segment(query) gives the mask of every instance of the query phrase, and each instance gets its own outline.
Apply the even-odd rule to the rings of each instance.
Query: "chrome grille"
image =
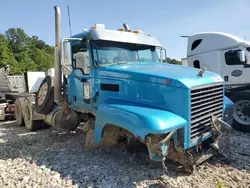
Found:
[[[191,139],[196,138],[194,137],[199,136],[208,131],[211,129],[211,118],[210,114],[212,114],[217,117],[220,118],[222,117],[223,109],[223,86],[224,85],[220,84],[209,85],[197,87],[191,89]]]

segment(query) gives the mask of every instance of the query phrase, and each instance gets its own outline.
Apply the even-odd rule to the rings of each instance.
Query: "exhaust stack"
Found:
[[[54,87],[54,102],[58,104],[61,102],[61,89],[62,83],[61,78],[62,78],[60,53],[60,49],[61,31],[61,12],[59,7],[57,6],[54,7],[55,11],[55,66],[55,70]]]

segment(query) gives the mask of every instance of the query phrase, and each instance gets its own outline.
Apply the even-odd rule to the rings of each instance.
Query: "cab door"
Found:
[[[68,101],[73,107],[79,109],[77,110],[85,111],[83,110],[91,111],[92,109],[92,90],[93,76],[90,70],[91,70],[90,61],[90,53],[88,49],[86,41],[72,41],[71,45],[72,57],[72,66],[73,70],[71,75],[68,76]]]
[[[244,84],[248,82],[247,80],[247,76],[246,69],[250,69],[244,66],[240,60],[236,52],[241,50],[238,48],[229,48],[231,49],[223,50],[222,53],[222,65],[221,63],[222,76],[224,80],[226,85],[230,85],[232,86]]]

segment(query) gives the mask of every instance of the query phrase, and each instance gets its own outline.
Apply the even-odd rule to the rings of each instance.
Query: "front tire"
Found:
[[[233,116],[233,127],[238,130],[244,132],[250,132],[250,92],[236,92],[231,98],[231,99],[234,103]]]

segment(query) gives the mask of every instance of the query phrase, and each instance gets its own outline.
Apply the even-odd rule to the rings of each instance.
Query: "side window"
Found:
[[[196,40],[192,43],[191,50],[193,50],[198,47],[198,46],[202,41],[202,39],[197,39],[199,40]]]
[[[74,41],[72,44],[72,56],[73,62],[72,64],[73,68],[78,69],[82,69],[83,73],[85,69],[83,68],[86,68],[86,65],[89,65],[89,56],[87,48],[85,42],[78,41]]]
[[[237,51],[241,51],[239,50],[229,50],[231,51],[227,51],[225,54],[225,61],[227,65],[242,65],[242,63],[237,55]]]
[[[198,68],[199,69],[200,68],[200,64],[199,60],[195,60],[193,63],[194,68]]]

